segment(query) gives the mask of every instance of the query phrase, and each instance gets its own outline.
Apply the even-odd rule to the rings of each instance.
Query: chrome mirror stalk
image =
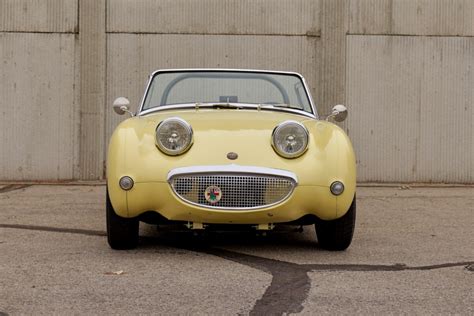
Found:
[[[134,114],[129,109],[130,102],[127,98],[123,97],[118,97],[113,103],[113,108],[116,114],[117,113],[119,115],[124,115],[122,114],[129,113],[133,118]]]
[[[344,121],[347,117],[348,113],[346,106],[339,104],[340,105],[336,105],[332,108],[332,112],[326,117],[326,121],[330,121],[328,120],[333,117],[336,122],[340,122]]]

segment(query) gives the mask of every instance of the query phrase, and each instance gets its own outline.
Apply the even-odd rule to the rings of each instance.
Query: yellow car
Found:
[[[138,246],[138,230],[140,221],[152,224],[180,223],[191,230],[201,230],[224,224],[240,227],[252,227],[256,230],[271,230],[277,225],[315,225],[319,245],[324,249],[344,250],[351,244],[354,230],[356,213],[356,174],[355,157],[351,143],[344,131],[328,119],[343,121],[347,115],[347,108],[338,104],[324,120],[319,117],[303,77],[298,73],[253,70],[209,69],[157,70],[151,76],[141,103],[136,113],[129,111],[129,101],[122,96],[114,101],[113,110],[119,114],[129,113],[131,117],[121,123],[112,134],[108,151],[106,213],[108,242],[113,249],[130,249]]]

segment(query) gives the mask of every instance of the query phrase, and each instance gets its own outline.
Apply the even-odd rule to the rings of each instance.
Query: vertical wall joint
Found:
[[[104,155],[103,151],[104,143],[104,110],[105,96],[106,66],[106,27],[105,23],[106,5],[106,0],[79,0],[79,38],[81,50],[80,51],[80,101],[81,107],[80,111],[81,117],[80,150],[79,166],[80,174],[80,178],[86,180],[99,179],[103,177],[104,163]]]
[[[322,85],[321,92],[321,104],[320,111],[322,114],[329,113],[331,108],[336,104],[345,104],[346,52],[346,35],[348,31],[348,17],[349,1],[343,0],[321,0],[321,54],[320,81]]]

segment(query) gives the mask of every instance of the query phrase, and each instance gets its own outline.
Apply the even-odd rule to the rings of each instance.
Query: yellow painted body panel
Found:
[[[224,109],[193,109],[188,110],[164,111],[144,116],[127,119],[118,126],[110,140],[107,165],[107,179],[110,198],[116,213],[123,217],[135,217],[146,211],[153,210],[170,220],[177,220],[209,223],[263,224],[293,221],[307,214],[312,214],[326,220],[342,217],[348,209],[355,194],[356,178],[355,158],[351,143],[344,131],[334,124],[305,117],[300,115],[271,111]],[[298,185],[291,196],[282,203],[266,208],[249,211],[234,211],[209,209],[189,204],[183,201],[176,196],[167,182],[167,174],[174,168],[182,167],[229,164],[264,167],[285,170],[295,173],[298,179]],[[194,132],[194,143],[187,153],[179,156],[166,156],[155,146],[155,129],[159,122],[170,117],[179,117],[191,124]],[[310,134],[308,149],[304,155],[295,159],[282,158],[271,147],[271,137],[274,126],[286,120],[296,120],[305,125]],[[135,180],[135,186],[129,191],[123,191],[118,184],[119,179],[126,174]],[[344,193],[337,197],[331,194],[329,187],[332,182],[337,180],[342,181],[346,187]],[[236,152],[239,159],[230,161],[227,157],[228,152]]]

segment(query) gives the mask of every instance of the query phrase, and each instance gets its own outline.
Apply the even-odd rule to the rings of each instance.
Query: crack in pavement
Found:
[[[364,272],[400,271],[413,270],[433,270],[437,269],[461,266],[465,266],[467,270],[474,264],[474,261],[449,263],[423,266],[415,266],[411,267],[404,264],[384,265],[354,264],[299,264],[234,252],[218,248],[203,249],[201,252],[213,255],[242,264],[270,273],[272,276],[272,281],[262,297],[256,303],[250,313],[252,315],[260,315],[264,314],[277,315],[296,313],[303,311],[303,304],[308,295],[311,285],[311,281],[307,272],[320,271],[341,271]]]
[[[307,273],[315,271],[340,271],[363,272],[375,272],[422,271],[464,266],[466,270],[474,272],[474,261],[459,262],[420,266],[409,266],[399,263],[391,265],[351,264],[299,264],[251,255],[203,245],[188,246],[182,242],[175,242],[166,241],[165,245],[180,249],[208,254],[251,267],[270,274],[273,280],[261,298],[256,301],[250,315],[278,315],[302,312],[303,304],[308,295],[312,283]],[[0,224],[2,228],[22,229],[51,232],[68,233],[103,237],[107,234],[102,231],[68,228],[60,228],[44,226],[8,224]],[[141,239],[157,239],[152,237],[141,237]]]
[[[311,285],[308,274],[308,269],[304,266],[293,263],[239,253],[217,248],[203,249],[202,252],[209,254],[257,269],[268,273],[272,275],[272,280],[270,285],[266,290],[261,298],[257,300],[249,315],[280,315],[301,312],[303,309],[303,301],[307,298]]]
[[[61,228],[45,226],[30,225],[12,224],[0,224],[0,228],[6,228],[19,229],[39,231],[52,232],[77,234],[93,236],[106,236],[106,232],[102,231],[90,230],[83,229],[65,228]]]
[[[7,185],[3,187],[0,188],[0,194],[3,193],[5,193],[21,189],[26,188],[31,186],[33,185],[19,184],[10,184],[12,185]]]

